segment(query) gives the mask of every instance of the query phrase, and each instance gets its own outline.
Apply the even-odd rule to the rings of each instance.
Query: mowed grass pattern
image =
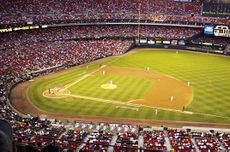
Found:
[[[115,100],[123,102],[127,102],[131,100],[142,98],[152,85],[151,81],[148,80],[143,78],[137,78],[125,76],[114,76],[107,74],[105,75],[93,75],[81,81],[74,86],[69,89],[70,90],[72,94],[74,94],[93,97],[112,100]],[[113,90],[107,90],[102,88],[101,85],[110,83],[111,80],[113,84],[117,85],[117,88]],[[137,88],[135,89],[132,88]]]
[[[99,62],[91,64],[88,69],[85,67],[78,68],[54,75],[42,81],[35,82],[29,89],[29,97],[36,106],[44,110],[55,113],[60,113],[68,115],[86,115],[95,116],[120,117],[142,119],[176,120],[187,121],[218,122],[219,123],[230,123],[230,72],[229,68],[230,64],[230,58],[226,57],[202,54],[181,51],[177,54],[175,50],[171,51],[165,50],[147,50],[143,51],[139,51],[125,55],[125,56],[103,60]],[[193,115],[182,113],[159,110],[158,116],[155,116],[154,109],[148,108],[141,108],[137,111],[129,109],[117,108],[114,104],[91,101],[70,97],[63,99],[50,99],[42,97],[42,92],[48,88],[57,87],[62,87],[77,80],[79,78],[86,73],[90,73],[99,67],[99,64],[104,64],[108,66],[119,67],[124,67],[144,69],[149,66],[151,71],[155,71],[167,74],[186,82],[188,81],[192,84],[194,91],[194,97],[193,101],[186,110],[194,112]],[[99,98],[123,101],[125,102],[134,99],[142,97],[153,84],[147,80],[139,78],[133,78],[121,76],[111,76],[109,75],[102,78],[99,76],[93,76],[87,78],[69,89],[71,93]],[[101,83],[107,83],[112,79],[120,87],[116,91],[106,90],[100,88]]]

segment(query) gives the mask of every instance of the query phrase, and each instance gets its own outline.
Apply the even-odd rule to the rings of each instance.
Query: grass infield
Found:
[[[219,123],[230,123],[230,72],[229,68],[230,62],[230,58],[226,57],[180,51],[177,54],[175,50],[157,50],[147,50],[132,52],[122,56],[113,57],[69,70],[46,76],[43,79],[33,82],[29,89],[28,94],[30,101],[37,107],[45,111],[60,114],[114,117],[142,119],[167,120],[192,121]],[[190,87],[186,84],[190,81]],[[185,107],[184,112],[182,112],[183,106]],[[173,101],[170,100],[173,95]],[[155,111],[157,107],[157,116]]]

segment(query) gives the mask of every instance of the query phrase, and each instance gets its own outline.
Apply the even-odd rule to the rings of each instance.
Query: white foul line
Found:
[[[83,76],[79,79],[74,82],[71,83],[66,85],[62,90],[68,89],[69,88],[73,86],[81,81],[85,79],[94,73],[95,73],[106,66],[107,65],[102,65],[101,67],[90,73]]]
[[[129,106],[137,107],[141,107],[141,105],[137,104],[130,103],[119,101],[104,99],[99,98],[84,96],[78,95],[77,95],[70,94],[66,96],[69,96],[77,98],[90,100],[95,101],[107,103],[117,104]]]

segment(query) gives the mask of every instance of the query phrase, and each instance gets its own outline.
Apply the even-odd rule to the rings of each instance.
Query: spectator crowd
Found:
[[[79,20],[102,19],[139,19],[139,11],[140,13],[140,19],[142,20],[169,21],[195,22],[206,23],[229,24],[230,20],[222,18],[206,17],[202,17],[202,12],[203,2],[193,2],[189,3],[177,2],[173,0],[150,0],[131,0],[133,1],[125,0],[112,0],[108,1],[94,0],[77,0],[79,1],[69,0],[58,1],[53,0],[49,1],[45,0],[29,0],[31,1],[17,0],[18,1],[9,0],[2,3],[0,7],[0,17],[1,19],[0,24],[6,24],[21,23],[34,22],[39,23],[44,22],[48,23],[51,21],[64,21],[71,20],[75,21]]]
[[[6,33],[1,33],[0,42],[0,48],[8,48],[17,47],[23,45],[29,45],[33,43],[44,41],[54,41],[71,39],[88,38],[114,37],[118,37],[129,38],[127,37],[138,38],[138,26],[130,25],[119,25],[105,26],[107,25],[96,26],[83,26],[61,27],[51,28],[35,30],[23,31],[14,32]],[[202,29],[196,28],[191,28],[167,26],[140,26],[139,35],[140,33],[140,38],[144,38],[148,37],[153,38],[159,38],[163,40],[182,39],[187,39],[193,36],[202,32]]]
[[[140,131],[141,126],[118,124],[106,124],[102,123],[98,124],[77,122],[73,123],[66,123],[56,120],[41,119],[37,117],[28,116],[22,116],[14,111],[13,107],[8,104],[10,102],[8,98],[10,90],[13,85],[30,77],[30,73],[47,69],[58,66],[79,65],[110,56],[123,54],[129,49],[133,42],[133,40],[99,38],[108,37],[137,38],[138,27],[124,25],[120,26],[116,25],[113,26],[86,26],[78,27],[50,28],[39,30],[22,31],[9,33],[1,33],[0,42],[0,118],[9,121],[13,129],[13,138],[17,152],[32,151],[46,151],[51,147],[59,151],[72,151],[77,150],[86,152],[101,151],[126,151],[135,152],[141,149],[147,151],[151,151],[155,150],[164,151],[172,149],[176,151],[194,151],[197,147],[201,151],[209,151],[230,150],[230,134],[222,132],[207,133],[202,131],[194,132],[190,132],[186,130],[176,130],[178,129]],[[68,12],[67,16],[73,16],[81,11],[90,10],[89,14],[93,12],[104,13],[117,13],[119,12],[128,13],[138,12],[139,1],[135,0],[131,5],[125,1],[120,0],[114,1],[95,1],[91,0],[83,1],[73,1],[69,0],[61,1],[61,5],[56,4],[55,1],[50,1],[48,11],[46,8],[47,1],[43,0],[39,1],[41,5],[37,6],[37,0],[27,1],[18,0],[14,3],[10,1],[5,1],[0,10],[0,15],[4,20],[0,21],[4,23],[11,22],[11,17],[19,16],[23,15],[25,21],[30,21],[30,16],[39,18],[44,15],[48,18],[49,14],[53,17],[63,13]],[[165,39],[169,40],[174,39],[186,39],[200,33],[201,29],[190,28],[174,27],[140,26],[140,37],[148,37]],[[155,1],[149,5],[148,11],[170,14],[181,15],[183,13],[200,15],[200,7],[194,7],[188,3],[174,5],[174,1],[169,0]],[[191,10],[182,12],[176,11],[176,7],[182,7]],[[141,11],[146,10],[145,5],[141,5]],[[195,5],[200,6],[199,1]],[[82,38],[92,38],[85,40]],[[8,14],[10,10],[12,14]]]

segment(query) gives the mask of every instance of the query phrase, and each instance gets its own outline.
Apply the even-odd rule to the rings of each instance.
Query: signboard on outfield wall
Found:
[[[140,39],[140,43],[145,44],[147,43],[147,39]]]
[[[170,41],[163,41],[163,44],[170,44]]]
[[[230,37],[230,27],[223,25],[219,25],[215,26],[214,30],[214,34],[215,36]]]
[[[148,44],[155,44],[155,41],[153,40],[148,40]]]
[[[177,40],[172,40],[171,43],[171,45],[177,45],[178,40],[177,42]]]

